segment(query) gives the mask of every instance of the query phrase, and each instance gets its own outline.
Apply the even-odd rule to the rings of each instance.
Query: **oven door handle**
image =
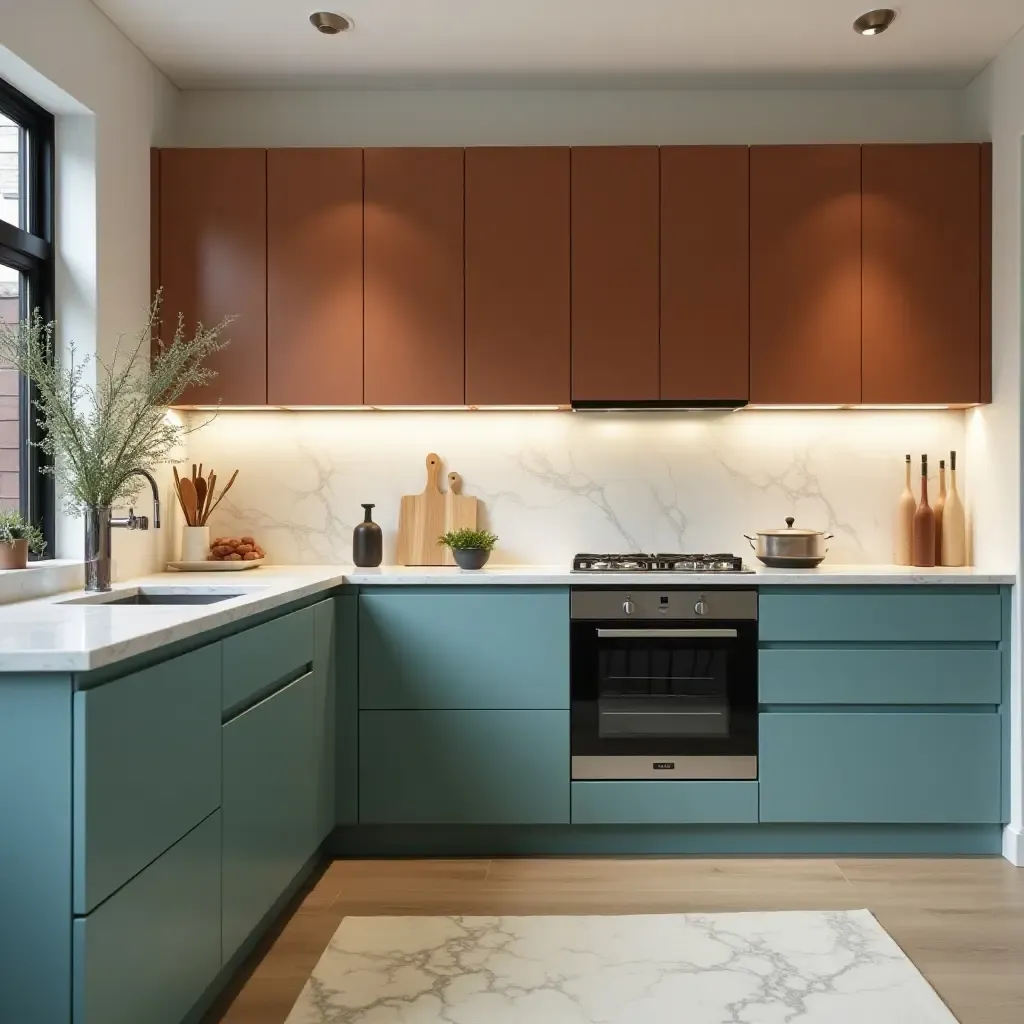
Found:
[[[596,630],[598,639],[665,639],[734,638],[738,637],[738,630],[734,628],[688,628],[614,629],[600,628]]]

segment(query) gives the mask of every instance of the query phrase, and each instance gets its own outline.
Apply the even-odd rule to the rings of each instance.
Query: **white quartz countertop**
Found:
[[[1014,574],[984,572],[971,568],[917,568],[887,565],[827,565],[814,569],[771,569],[760,565],[749,573],[639,573],[571,572],[564,566],[494,566],[468,572],[454,567],[422,567],[384,566],[373,569],[349,569],[344,578],[348,584],[361,586],[382,585],[599,585],[619,587],[675,585],[693,587],[724,586],[829,585],[890,585],[1011,584],[1015,582]]]
[[[255,570],[233,573],[161,573],[113,585],[113,591],[129,593],[143,586],[153,591],[184,587],[205,592],[244,591],[242,595],[207,605],[105,606],[101,604],[67,604],[80,598],[102,599],[102,595],[87,595],[82,591],[66,592],[45,598],[0,606],[0,674],[23,672],[81,672],[97,669],[268,611],[342,585],[345,581],[345,566],[261,566]]]
[[[161,573],[114,585],[114,591],[129,593],[142,586],[151,590],[185,587],[206,592],[241,591],[240,595],[214,604],[104,607],[102,603],[78,604],[66,603],[87,596],[81,590],[0,606],[0,673],[91,671],[342,586],[404,585],[459,586],[520,585],[686,586],[690,587],[792,585],[918,585],[1011,584],[1015,575],[947,568],[923,569],[888,566],[828,566],[811,570],[775,570],[763,568],[747,574],[631,574],[571,573],[563,566],[493,566],[477,572],[453,568],[384,566],[376,569],[354,569],[349,566],[263,566],[251,571],[235,573]]]

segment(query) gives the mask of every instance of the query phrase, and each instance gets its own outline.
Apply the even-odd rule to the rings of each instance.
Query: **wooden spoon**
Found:
[[[187,526],[193,526],[197,525],[196,519],[197,509],[197,499],[196,488],[191,479],[185,478],[180,481],[180,494]]]
[[[181,488],[180,490],[181,481],[176,466],[172,466],[175,485],[175,494],[178,500],[183,513],[187,515],[184,502],[181,495]]]
[[[200,473],[195,482],[196,502],[196,526],[202,525],[202,518],[206,503],[208,483]]]

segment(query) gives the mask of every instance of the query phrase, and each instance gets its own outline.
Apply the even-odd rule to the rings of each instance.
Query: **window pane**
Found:
[[[21,453],[25,438],[25,425],[21,423],[18,372],[8,367],[0,366],[0,507],[20,507],[20,473]],[[18,272],[0,264],[0,321],[10,324],[16,323],[21,316],[21,296],[22,278]]]
[[[24,132],[22,128],[0,112],[0,219],[19,227],[25,227],[24,218],[24,197],[21,190],[22,174],[22,160]]]

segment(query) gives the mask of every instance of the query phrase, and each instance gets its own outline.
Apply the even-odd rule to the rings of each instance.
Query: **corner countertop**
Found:
[[[101,595],[88,595],[83,591],[70,591],[39,599],[0,606],[0,673],[83,672],[97,669],[201,634],[341,586],[346,582],[344,566],[261,566],[256,570],[234,573],[160,573],[113,585],[113,591],[129,593],[143,586],[152,590],[183,587],[204,592],[242,592],[237,596],[214,604],[119,607],[103,607]],[[71,601],[88,597],[94,604],[67,604]]]
[[[345,585],[374,586],[599,585],[613,587],[658,586],[709,587],[713,586],[890,585],[998,585],[1015,583],[1015,575],[949,568],[925,569],[890,566],[831,566],[810,570],[775,570],[763,568],[747,574],[627,574],[571,573],[563,566],[494,566],[478,571],[463,571],[453,567],[386,567],[356,570],[349,566],[264,566],[246,573],[161,573],[114,585],[114,591],[130,592],[139,587],[238,592],[238,596],[210,605],[170,605],[107,608],[102,603],[68,604],[73,600],[95,596],[76,591],[0,606],[0,673],[88,672],[317,595]]]

